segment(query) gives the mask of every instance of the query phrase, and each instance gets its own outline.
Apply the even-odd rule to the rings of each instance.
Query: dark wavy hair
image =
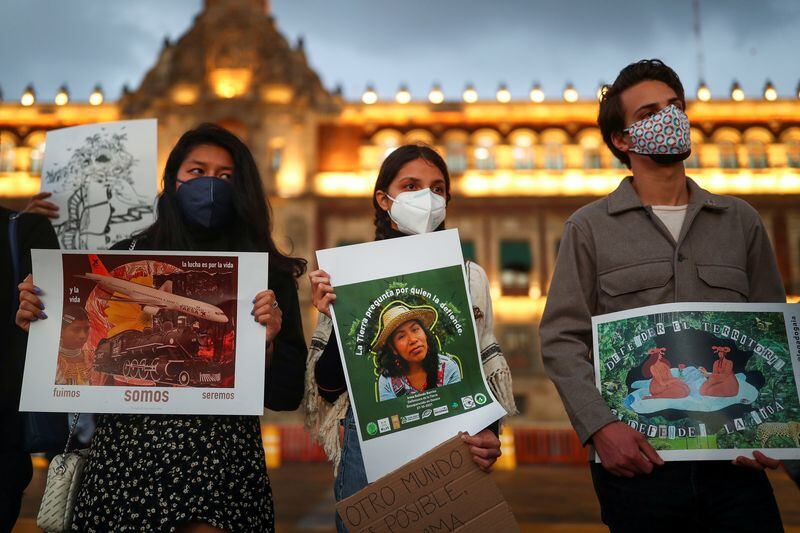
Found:
[[[622,69],[613,83],[602,95],[599,107],[598,124],[605,143],[618,160],[630,168],[631,164],[629,155],[615,147],[612,140],[612,135],[621,133],[626,126],[625,121],[625,114],[620,97],[621,93],[640,82],[650,80],[663,82],[674,90],[679,99],[683,102],[685,109],[685,94],[683,85],[674,70],[658,59],[639,60]]]
[[[168,156],[163,177],[163,190],[158,199],[156,221],[136,237],[148,239],[155,248],[169,250],[192,250],[193,246],[177,200],[176,189],[177,175],[180,167],[190,152],[199,145],[213,145],[228,151],[234,163],[232,183],[234,191],[235,219],[231,226],[234,230],[228,236],[232,251],[269,252],[270,266],[297,277],[303,274],[307,263],[305,259],[290,257],[279,251],[271,235],[271,209],[264,193],[258,168],[249,149],[238,137],[223,127],[209,123],[203,123],[182,135]]]
[[[445,162],[441,155],[430,146],[420,143],[403,145],[391,152],[384,160],[380,168],[376,181],[373,193],[373,204],[375,212],[374,224],[376,228],[375,235],[375,240],[383,240],[392,236],[391,220],[387,211],[382,210],[375,197],[375,193],[379,190],[386,193],[392,181],[396,178],[399,171],[404,165],[417,159],[422,159],[437,167],[442,174],[445,182],[446,201],[450,201],[450,176]],[[435,231],[444,229],[444,221]]]
[[[408,362],[393,351],[392,346],[396,331],[387,340],[377,356],[378,372],[385,377],[399,377],[406,374],[409,369]],[[419,324],[425,333],[427,341],[428,349],[426,356],[423,360],[422,365],[426,372],[427,378],[427,389],[435,388],[437,384],[438,356],[438,344],[434,335],[419,319],[413,319],[413,321]]]

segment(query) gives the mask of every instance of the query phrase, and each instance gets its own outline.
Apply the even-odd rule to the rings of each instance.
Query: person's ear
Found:
[[[622,152],[627,153],[631,147],[630,137],[629,134],[621,132],[612,133],[611,138],[612,143],[618,150]]]
[[[381,208],[383,210],[387,212],[390,210],[392,202],[388,195],[384,191],[380,190],[375,190],[375,199],[378,204]]]

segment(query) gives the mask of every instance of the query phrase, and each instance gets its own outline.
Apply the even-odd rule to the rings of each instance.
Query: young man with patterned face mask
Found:
[[[748,302],[785,302],[785,292],[764,225],[756,211],[741,199],[709,193],[686,176],[683,161],[690,155],[691,147],[683,86],[674,71],[658,60],[644,60],[625,67],[601,99],[598,123],[607,146],[632,172],[613,193],[576,211],[566,223],[541,326],[542,355],[547,369],[558,390],[581,442],[592,445],[602,462],[590,464],[604,522],[613,532],[694,530],[782,532],[780,515],[764,468],[777,468],[778,462],[755,451],[755,459],[740,457],[734,461],[664,462],[643,435],[616,419],[594,385],[591,316],[650,305],[687,301]]]

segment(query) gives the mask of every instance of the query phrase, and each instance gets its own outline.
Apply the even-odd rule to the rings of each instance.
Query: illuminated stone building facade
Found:
[[[301,41],[290,45],[280,33],[263,0],[208,0],[192,26],[176,43],[167,42],[138,88],[127,90],[117,102],[106,102],[98,88],[89,102],[37,101],[32,88],[20,100],[0,102],[0,202],[18,208],[37,190],[47,129],[127,118],[156,117],[159,121],[159,162],[162,167],[169,150],[183,131],[202,121],[214,121],[235,131],[251,148],[259,165],[274,210],[276,235],[292,253],[312,260],[316,249],[373,239],[371,193],[377,169],[385,155],[402,143],[422,141],[436,147],[445,157],[453,176],[454,200],[449,210],[447,226],[459,228],[465,256],[482,264],[491,278],[496,332],[514,372],[515,389],[525,420],[562,425],[567,420],[554,389],[544,375],[538,344],[538,323],[546,297],[564,221],[575,209],[613,190],[626,173],[603,144],[596,122],[596,96],[581,100],[571,88],[549,100],[535,87],[526,101],[514,100],[502,86],[493,100],[480,100],[470,87],[457,101],[447,101],[435,87],[424,101],[414,101],[403,89],[386,102],[369,90],[360,101],[348,101],[324,87],[307,62]],[[777,98],[769,86],[762,97],[747,100],[740,92],[725,100],[711,100],[702,91],[688,105],[694,151],[686,166],[690,175],[711,191],[741,196],[757,208],[766,222],[789,295],[800,295],[800,98]],[[304,321],[309,335],[316,319],[310,303]],[[302,282],[300,298],[309,303],[307,283]]]

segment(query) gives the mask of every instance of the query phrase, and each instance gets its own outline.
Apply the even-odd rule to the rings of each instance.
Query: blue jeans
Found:
[[[338,472],[334,485],[334,495],[337,502],[348,497],[366,487],[368,483],[359,443],[357,430],[351,408],[349,406],[344,421],[344,435]],[[336,518],[336,525],[338,533],[347,533],[347,529],[337,513]]]
[[[633,478],[618,477],[605,470],[601,464],[590,463],[594,485],[601,507],[601,517],[612,533],[642,532],[731,533],[775,533],[783,531],[781,519],[771,485],[765,473],[734,465],[727,461],[690,462],[669,462],[657,468],[649,475],[638,475]]]

